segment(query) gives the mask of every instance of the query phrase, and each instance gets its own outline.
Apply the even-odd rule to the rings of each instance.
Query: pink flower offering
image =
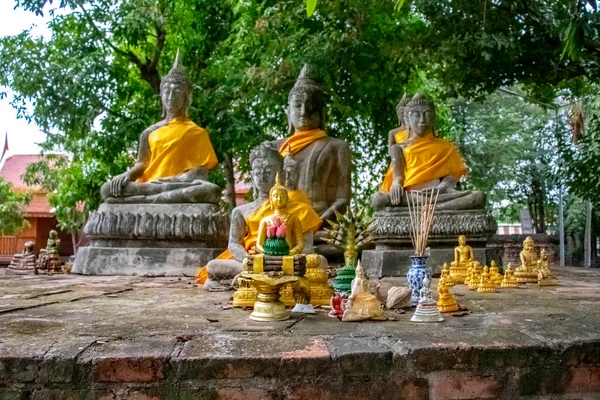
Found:
[[[277,228],[274,226],[270,224],[269,225],[267,228],[267,233],[266,231],[267,237],[271,238],[275,237],[276,232]]]
[[[286,232],[286,228],[285,225],[281,225],[277,227],[276,232],[276,236],[280,238],[286,237],[285,236]]]

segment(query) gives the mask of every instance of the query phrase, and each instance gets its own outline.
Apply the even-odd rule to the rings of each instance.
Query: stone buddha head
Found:
[[[182,65],[180,59],[180,54],[178,50],[173,66],[167,75],[162,78],[160,88],[162,104],[163,104],[163,117],[173,118],[183,116],[188,116],[188,112],[192,101],[193,84]]]
[[[407,125],[410,133],[418,137],[423,137],[434,132],[435,118],[435,109],[433,103],[423,95],[417,93],[408,103],[405,108],[404,115],[404,120]]]
[[[398,120],[398,125],[399,127],[405,125],[405,119],[404,115],[406,106],[408,104],[409,100],[406,92],[403,96],[396,107],[396,112]]]
[[[284,159],[283,170],[283,184],[285,188],[292,191],[298,189],[298,185],[300,173],[299,165],[298,161],[294,160],[291,155],[291,152],[288,150]]]
[[[271,189],[274,185],[276,180],[277,174],[282,171],[283,165],[283,158],[277,149],[265,142],[250,152],[251,173],[255,196],[255,198],[268,196]]]
[[[317,84],[314,78],[311,67],[305,63],[294,86],[289,93],[288,102],[288,125],[290,133],[294,133],[294,131],[305,131],[324,128],[324,92]]]
[[[285,187],[280,184],[279,179],[279,174],[276,174],[275,185],[270,189],[269,196],[271,203],[272,207],[277,210],[286,209],[288,201],[288,193]]]

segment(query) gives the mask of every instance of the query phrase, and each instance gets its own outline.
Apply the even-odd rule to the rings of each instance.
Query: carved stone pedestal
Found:
[[[96,275],[185,276],[194,276],[199,268],[226,249],[229,229],[229,217],[212,204],[113,204],[103,203],[97,212],[92,213],[84,229],[84,233],[90,240],[90,245],[78,250],[72,272],[77,274]]]
[[[457,238],[462,234],[467,236],[468,243],[473,249],[475,259],[484,264],[495,260],[497,264],[501,265],[499,252],[486,248],[487,241],[494,235],[497,229],[497,224],[494,218],[484,210],[465,210],[457,211],[441,210],[435,212],[428,243],[430,252],[427,262],[428,267],[434,275],[440,272],[444,262],[450,262],[454,260],[454,248],[458,245]],[[410,219],[407,207],[390,207],[382,211],[375,212],[373,225],[375,229],[375,250],[365,250],[362,254],[361,264],[367,270],[371,277],[405,276],[410,265],[410,256],[414,255],[410,234]]]

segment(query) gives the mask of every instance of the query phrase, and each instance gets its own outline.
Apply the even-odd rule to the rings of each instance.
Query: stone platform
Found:
[[[210,204],[117,204],[103,203],[97,212],[91,214],[83,231],[90,240],[89,246],[81,248],[77,253],[73,268],[73,273],[89,275],[189,276],[193,277],[199,268],[218,256],[227,246],[229,230],[229,216],[221,212],[217,206]]]
[[[453,289],[461,303],[472,312],[465,316],[449,316],[440,324],[410,323],[411,311],[404,314],[388,313],[395,320],[366,323],[343,323],[326,317],[326,310],[318,310],[316,315],[292,317],[288,322],[260,323],[248,320],[249,311],[229,308],[232,293],[208,293],[194,286],[191,279],[60,275],[46,276],[5,276],[0,268],[0,399],[405,399],[600,399],[600,270],[568,268],[556,270],[563,286],[539,288],[535,285],[494,294],[478,294],[459,286]],[[401,278],[383,279],[382,287],[403,282]]]

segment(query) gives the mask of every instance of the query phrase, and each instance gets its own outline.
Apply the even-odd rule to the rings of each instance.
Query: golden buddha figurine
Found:
[[[384,320],[386,319],[381,304],[375,295],[371,293],[368,281],[364,274],[364,270],[359,262],[356,271],[356,276],[352,283],[351,293],[346,304],[343,306],[344,310],[342,321]]]
[[[464,283],[465,285],[469,286],[472,278],[473,276],[473,269],[472,265],[469,265]]]
[[[504,276],[501,282],[500,286],[504,288],[519,288],[519,284],[516,278],[514,277],[511,265],[509,262],[506,269],[505,268]]]
[[[472,273],[468,288],[471,290],[477,290],[482,276],[482,268],[480,263],[476,261],[472,262]]]
[[[442,275],[445,275],[446,277],[446,284],[449,286],[454,286],[457,282],[453,278],[451,275],[450,269],[447,263],[444,263],[442,267]],[[466,272],[465,274],[465,280],[466,278]],[[464,280],[463,282],[460,283],[464,283]]]
[[[477,292],[482,293],[492,293],[496,292],[496,285],[490,279],[489,271],[487,266],[486,265],[483,269],[483,273],[482,274],[477,288]]]
[[[538,257],[534,245],[534,240],[529,236],[523,241],[523,249],[520,253],[520,257],[521,265],[515,269],[514,275],[520,283],[537,283],[538,279],[538,269],[537,265]]]
[[[438,297],[437,306],[439,311],[443,313],[446,312],[453,312],[458,311],[460,307],[454,297],[449,291],[449,281],[451,281],[448,270],[443,269],[442,274],[438,283]]]
[[[455,247],[454,252],[454,260],[451,264],[450,271],[450,275],[453,280],[458,283],[464,283],[465,281],[467,270],[470,264],[474,259],[472,247],[466,244],[466,236],[460,235],[458,239],[459,246]]]
[[[491,261],[490,274],[490,280],[496,285],[500,285],[501,281],[502,282],[503,278],[502,274],[499,273],[499,269],[497,265],[494,260]]]
[[[256,249],[257,253],[264,253],[270,255],[293,255],[300,254],[304,247],[304,238],[300,221],[297,216],[288,212],[287,206],[289,198],[286,188],[280,185],[278,176],[277,174],[275,184],[270,191],[270,200],[273,210],[273,214],[264,218],[260,221],[256,245]]]
[[[540,253],[540,258],[537,262],[538,270],[538,286],[555,286],[558,284],[556,278],[551,272],[548,260],[547,251],[546,249],[542,249]]]

